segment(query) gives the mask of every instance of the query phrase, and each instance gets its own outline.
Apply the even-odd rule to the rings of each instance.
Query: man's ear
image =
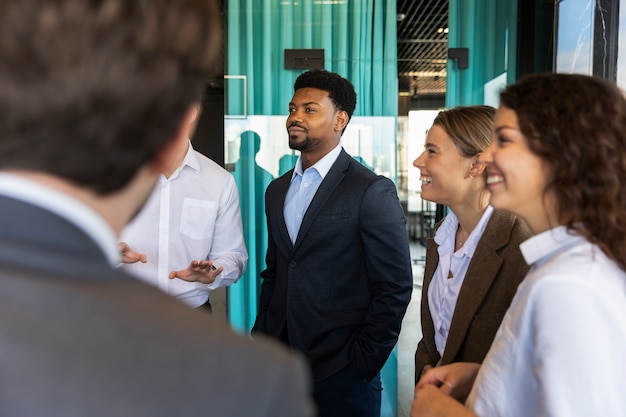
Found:
[[[200,117],[201,111],[201,107],[200,103],[193,103],[190,110],[193,112],[193,118],[189,124],[188,125],[188,138],[191,139],[194,134]]]
[[[198,103],[193,103],[185,113],[174,136],[167,141],[157,153],[155,157],[152,165],[155,170],[159,172],[166,172],[170,170],[172,166],[176,166],[180,161],[182,152],[182,158],[187,149],[187,144],[194,132],[199,115],[200,107]]]
[[[342,111],[338,112],[336,117],[335,124],[335,131],[343,131],[348,123],[349,119],[347,112],[342,110]]]

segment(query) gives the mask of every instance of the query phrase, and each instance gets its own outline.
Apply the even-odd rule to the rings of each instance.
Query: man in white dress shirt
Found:
[[[236,282],[244,273],[248,257],[243,235],[238,192],[232,175],[216,163],[194,149],[189,141],[176,149],[179,154],[176,164],[168,170],[163,171],[148,201],[139,214],[124,229],[121,235],[122,268],[146,282],[179,299],[194,308],[203,307],[211,311],[209,292]]]

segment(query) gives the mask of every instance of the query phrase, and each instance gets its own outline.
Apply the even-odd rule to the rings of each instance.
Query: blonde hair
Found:
[[[477,105],[475,106],[461,106],[441,111],[434,120],[433,124],[442,127],[454,144],[455,144],[462,154],[468,157],[472,157],[488,148],[491,142],[491,137],[495,112],[495,108],[484,105]]]

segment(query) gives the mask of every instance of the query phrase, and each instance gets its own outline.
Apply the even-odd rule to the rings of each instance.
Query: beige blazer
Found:
[[[438,247],[433,238],[427,240],[426,260],[421,301],[421,315],[422,337],[418,344],[415,356],[415,381],[419,380],[423,367],[428,364],[433,365],[464,361],[481,363],[490,347],[500,323],[514,296],[518,285],[525,276],[529,268],[523,258],[519,249],[519,244],[531,236],[530,230],[521,219],[507,212],[495,210],[477,246],[461,287],[450,326],[450,332],[442,358],[437,351],[434,338],[435,331],[428,303],[428,290],[438,263]]]

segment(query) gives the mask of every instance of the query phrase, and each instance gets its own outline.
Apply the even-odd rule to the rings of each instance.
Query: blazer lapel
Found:
[[[450,361],[457,353],[466,334],[472,319],[481,304],[502,264],[502,258],[497,254],[497,250],[506,244],[509,240],[514,223],[514,218],[504,213],[495,210],[477,246],[465,276],[462,288],[459,294],[456,307],[453,315],[449,332],[450,336],[447,341],[442,361]]]
[[[345,176],[345,172],[348,168],[351,158],[343,149],[335,162],[332,166],[320,185],[311,202],[303,218],[296,241],[294,245],[293,250],[297,249],[303,240],[317,215],[324,205],[328,198]]]
[[[421,294],[421,303],[420,307],[421,311],[421,317],[420,321],[422,326],[422,335],[433,335],[433,339],[435,332],[433,321],[431,317],[429,309],[428,296],[429,287],[431,283],[439,261],[438,250],[438,245],[432,237],[427,239],[426,244],[426,259]],[[434,342],[432,345],[428,342],[425,343],[429,351],[435,351]]]
[[[439,245],[435,242],[434,238],[431,237],[426,240],[426,256],[424,274],[422,288],[422,292],[428,293],[428,289],[431,283],[439,261],[438,250]]]
[[[293,169],[282,176],[275,180],[276,186],[275,192],[268,196],[269,198],[267,204],[271,204],[271,207],[268,206],[268,213],[277,213],[281,214],[276,218],[281,220],[276,223],[278,235],[284,246],[289,251],[291,251],[293,246],[284,218],[284,207],[287,191],[288,191],[293,173]]]

